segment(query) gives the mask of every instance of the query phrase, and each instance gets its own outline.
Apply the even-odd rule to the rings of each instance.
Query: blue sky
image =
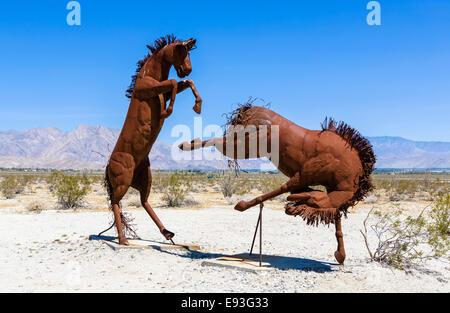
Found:
[[[121,129],[128,107],[125,93],[137,61],[147,53],[146,45],[161,35],[173,33],[182,38],[196,37],[198,48],[191,53],[193,71],[191,75],[203,99],[203,124],[223,124],[225,119],[221,115],[252,95],[270,102],[272,109],[307,128],[317,129],[326,115],[345,121],[367,136],[401,136],[409,139],[450,141],[450,1],[398,0],[381,1],[381,26],[369,26],[366,22],[366,1],[119,1],[81,0],[81,26],[68,26],[66,22],[66,1],[2,1],[0,15],[0,130],[22,130],[37,127],[55,127],[70,131],[80,124],[99,125]],[[176,139],[170,137],[171,127],[181,123],[192,126],[195,113],[191,110],[194,100],[190,91],[177,96],[174,112],[163,128],[160,139],[171,142]]]

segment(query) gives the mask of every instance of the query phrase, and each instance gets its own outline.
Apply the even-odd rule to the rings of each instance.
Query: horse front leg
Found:
[[[177,87],[177,93],[178,93],[182,92],[188,88],[190,88],[195,98],[195,104],[193,108],[193,109],[197,114],[201,114],[202,100],[197,90],[193,81],[189,79],[187,79],[182,81],[178,82]],[[165,93],[163,97],[168,100],[171,95],[171,93]]]
[[[139,99],[146,100],[153,97],[158,97],[161,103],[161,118],[164,119],[170,116],[173,110],[174,103],[177,93],[178,86],[178,82],[174,79],[167,80],[160,82],[153,78],[148,76],[137,80],[135,85],[134,92],[134,96]],[[165,109],[165,99],[163,94],[170,93],[170,102],[169,106]]]
[[[178,88],[182,88],[182,90],[187,89],[185,88],[190,88],[195,98],[195,103],[193,107],[193,110],[198,114],[202,113],[201,112],[202,104],[202,100],[197,90],[193,81],[189,79],[179,82],[178,87]]]
[[[165,102],[164,100],[161,104],[161,118],[164,119],[168,117],[172,114],[174,102],[177,94],[178,84],[175,80],[170,80],[172,84],[172,88],[169,106],[166,109],[165,106]],[[164,99],[164,95],[163,94],[159,94],[160,100],[161,102],[161,99]],[[176,82],[174,83],[173,81],[174,81]]]
[[[191,87],[192,92],[196,99],[195,103],[193,107],[193,109],[197,114],[201,114],[202,104],[202,100],[193,82],[189,80],[191,83],[190,87]]]

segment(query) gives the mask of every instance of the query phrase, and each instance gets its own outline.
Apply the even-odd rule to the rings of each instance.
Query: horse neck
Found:
[[[141,71],[141,77],[150,76],[155,79],[161,82],[162,81],[167,80],[169,75],[170,69],[172,65],[164,60],[162,51],[155,55],[151,56],[143,67]]]
[[[262,107],[253,107],[258,111],[254,113],[250,113],[250,114],[254,114],[252,118],[252,124],[256,126],[263,125],[279,125],[280,130],[287,127],[291,127],[294,125],[303,129],[303,128],[294,123],[280,115],[269,109]]]
[[[259,112],[258,116],[254,121],[255,126],[261,125],[265,125],[278,126],[278,139],[280,144],[280,148],[288,146],[293,144],[294,142],[296,146],[301,147],[305,145],[309,146],[310,142],[304,138],[308,134],[312,134],[313,132],[296,124],[288,119],[268,109],[264,108]]]
[[[294,142],[298,145],[302,146],[305,144],[309,144],[305,140],[305,136],[309,133],[311,133],[311,131],[299,125],[280,115],[276,114],[273,118],[273,125],[279,125],[280,137],[280,142],[284,140],[290,143]]]

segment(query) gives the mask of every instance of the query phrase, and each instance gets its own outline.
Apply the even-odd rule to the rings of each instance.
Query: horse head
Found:
[[[169,45],[165,48],[164,55],[166,61],[173,65],[177,73],[178,77],[183,78],[187,76],[191,73],[192,69],[189,52],[195,48],[196,39],[191,38],[185,41],[176,42]]]

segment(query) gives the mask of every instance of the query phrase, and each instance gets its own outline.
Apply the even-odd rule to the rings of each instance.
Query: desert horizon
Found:
[[[73,169],[80,170],[84,168],[95,170],[103,170],[121,130],[100,126],[79,125],[72,131],[62,131],[55,127],[38,128],[21,131],[0,131],[0,168],[26,168]],[[367,137],[373,145],[377,161],[375,168],[379,170],[410,169],[424,170],[431,169],[440,170],[450,169],[450,142],[434,141],[414,141],[395,136],[377,136],[375,137]],[[158,139],[150,154],[150,161],[154,170],[226,170],[228,161],[218,153],[214,155],[214,160],[196,160],[192,158],[185,160],[175,160],[171,156],[173,145]],[[269,171],[277,169],[265,159],[240,160],[243,170],[258,170],[262,168]]]

